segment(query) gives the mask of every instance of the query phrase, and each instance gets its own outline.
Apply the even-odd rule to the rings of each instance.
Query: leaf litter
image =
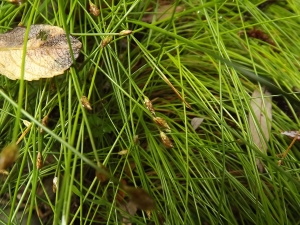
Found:
[[[72,57],[67,38],[66,32],[61,27],[39,24],[41,25],[31,25],[29,31],[26,54],[24,74],[24,80],[32,81],[33,80],[38,80],[42,78],[50,78],[64,73],[73,63]],[[17,27],[7,33],[0,34],[0,55],[1,59],[0,64],[0,74],[4,75],[12,80],[21,79],[21,75],[22,61],[26,28],[27,27]],[[74,59],[78,58],[82,44],[80,41],[70,35],[69,38],[73,53]]]
[[[271,95],[264,87],[262,92],[258,89],[254,90],[252,94],[252,99],[250,103],[251,109],[252,107],[252,112],[249,112],[249,116],[248,120],[249,122],[250,134],[255,145],[259,148],[262,153],[266,154],[267,150],[267,143],[270,138],[270,134],[272,118],[272,100]],[[256,164],[260,172],[264,172],[264,167],[260,159],[256,158]]]

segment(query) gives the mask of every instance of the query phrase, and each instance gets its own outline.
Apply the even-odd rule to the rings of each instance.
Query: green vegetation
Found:
[[[299,129],[299,63],[300,2],[296,1],[270,1],[269,5],[262,7],[263,0],[247,1],[215,1],[195,0],[161,2],[136,0],[130,1],[92,1],[101,10],[98,18],[89,12],[89,0],[56,1],[52,0],[29,0],[21,5],[0,1],[0,34],[19,25],[44,24],[59,26],[82,42],[81,56],[65,74],[54,78],[30,82],[21,80],[14,81],[0,75],[0,148],[16,141],[25,130],[24,119],[32,123],[31,129],[19,144],[19,156],[15,164],[8,169],[9,175],[0,175],[0,213],[5,211],[11,219],[18,212],[29,218],[24,224],[34,224],[29,221],[39,212],[41,224],[121,224],[125,217],[124,208],[130,201],[117,182],[106,181],[102,170],[107,171],[123,184],[139,187],[148,192],[157,203],[149,218],[145,211],[139,210],[127,216],[133,224],[292,224],[300,224],[299,143],[295,143],[279,167],[280,155],[287,149],[291,141],[279,132]],[[265,86],[273,96],[272,124],[267,154],[262,154],[253,141],[248,122],[252,92]],[[151,100],[157,117],[164,118],[172,132],[164,132],[172,142],[174,148],[167,148],[159,135],[162,129],[153,122],[153,116],[144,103],[146,97]],[[81,96],[87,96],[93,110],[88,110],[81,105]],[[265,171],[260,174],[254,161],[259,157],[265,166]],[[194,129],[191,124],[192,118],[205,118],[200,126]],[[38,151],[42,154],[44,165],[39,171],[36,166]],[[51,190],[53,177],[59,178],[56,193]],[[158,12],[167,5],[173,5],[163,17]],[[133,30],[132,34],[125,36],[118,35],[121,30]],[[117,154],[123,150],[129,151],[124,155]],[[110,42],[103,48],[103,40]],[[48,123],[43,119],[48,115]]]

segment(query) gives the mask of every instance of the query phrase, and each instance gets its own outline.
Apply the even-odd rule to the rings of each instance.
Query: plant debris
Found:
[[[250,103],[253,113],[251,111],[249,114],[249,120],[250,134],[252,137],[254,143],[265,155],[267,150],[267,143],[270,138],[270,134],[272,118],[272,99],[269,92],[263,89],[263,97],[259,89],[258,89],[252,93],[252,99]],[[261,161],[257,157],[256,162],[259,171],[262,172],[264,171],[264,167]]]
[[[50,78],[54,76],[63,74],[65,70],[71,66],[73,62],[67,38],[66,32],[61,27],[39,24],[41,25],[31,25],[30,28],[28,38],[25,62],[24,75],[24,80],[32,81],[33,80],[38,80],[42,78]],[[21,73],[24,44],[26,27],[17,27],[12,30],[3,34],[0,34],[0,55],[1,59],[0,66],[0,74],[4,75],[12,80],[21,79]],[[75,38],[69,35],[70,42],[74,56],[74,60],[78,58],[82,44]]]

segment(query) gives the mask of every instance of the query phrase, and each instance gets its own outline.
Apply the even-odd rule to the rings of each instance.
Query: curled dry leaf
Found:
[[[252,99],[250,103],[252,110],[249,114],[249,120],[250,134],[254,143],[264,154],[266,154],[267,148],[267,143],[270,138],[270,134],[272,118],[272,99],[269,92],[264,89],[262,97],[260,90],[255,90],[252,95]],[[260,172],[264,172],[264,167],[262,163],[259,159],[256,159],[256,163],[258,168]]]
[[[175,5],[162,5],[164,6],[159,6],[156,12],[151,12],[151,14],[149,14],[143,17],[142,20],[145,22],[151,23],[153,20],[154,16],[156,16],[156,21],[160,21],[169,18],[171,18],[174,11],[174,14],[181,12],[184,8],[181,6],[177,6],[175,9]]]
[[[49,78],[58,75],[63,74],[65,70],[69,68],[72,63],[72,59],[65,31],[61,27],[46,25],[31,25],[29,32],[27,45],[24,76],[24,80],[37,80],[43,78]],[[21,68],[26,28],[24,27],[17,27],[6,33],[0,35],[0,56],[1,60],[0,65],[0,74],[4,75],[10,79],[15,80],[21,78]],[[78,58],[82,44],[76,38],[69,36],[73,54],[75,59]]]
[[[196,117],[191,120],[191,124],[194,130],[195,130],[200,126],[204,119],[205,118],[200,118]]]
[[[82,96],[81,99],[81,103],[83,107],[91,111],[92,109],[91,105],[87,97],[86,96]]]
[[[19,149],[17,145],[15,144],[11,144],[3,148],[3,149],[0,154],[0,171],[4,171],[12,165],[16,160],[18,156]]]

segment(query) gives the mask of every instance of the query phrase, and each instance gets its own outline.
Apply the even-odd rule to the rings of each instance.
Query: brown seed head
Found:
[[[125,36],[131,34],[132,32],[132,30],[123,30],[120,32],[118,33],[122,36]]]
[[[40,170],[42,168],[43,164],[43,160],[41,152],[38,152],[37,156],[36,165],[37,169]]]
[[[87,97],[86,96],[82,96],[81,99],[82,106],[88,110],[90,110],[91,112],[92,108],[90,102],[89,102]]]
[[[89,2],[90,8],[89,9],[90,13],[95,16],[98,17],[100,15],[100,11],[97,6],[90,1]]]
[[[159,117],[154,117],[153,120],[159,127],[163,129],[167,132],[171,132],[171,130],[169,126],[165,120],[163,118]]]
[[[163,145],[167,148],[172,148],[174,147],[171,141],[168,137],[164,132],[160,131],[160,134]]]
[[[100,45],[101,48],[103,48],[109,44],[113,39],[113,37],[112,36],[109,36],[105,37],[102,41]]]
[[[148,99],[150,98],[146,97],[144,99],[144,103],[147,109],[155,116],[155,111],[153,107],[152,102]]]

